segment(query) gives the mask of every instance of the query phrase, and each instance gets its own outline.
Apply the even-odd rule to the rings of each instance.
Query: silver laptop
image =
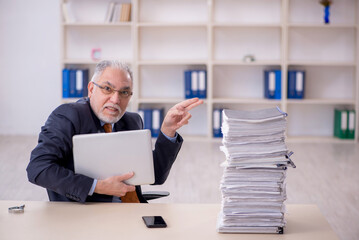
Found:
[[[122,175],[132,171],[136,174],[125,182],[132,185],[138,185],[153,184],[155,180],[154,175],[154,170],[152,150],[151,133],[147,128],[146,130],[123,131],[121,132],[74,135],[73,139],[73,148],[75,173],[82,174],[97,179],[104,179],[113,176]]]

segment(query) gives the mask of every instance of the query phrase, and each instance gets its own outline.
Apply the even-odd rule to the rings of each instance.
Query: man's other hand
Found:
[[[188,124],[188,120],[191,118],[191,114],[188,111],[202,104],[204,100],[200,100],[197,98],[193,98],[181,102],[170,108],[165,117],[161,127],[161,132],[170,137],[174,137],[177,130],[183,126],[184,125]]]
[[[134,176],[134,175],[133,171],[129,173],[123,175],[110,177],[103,180],[98,180],[94,192],[100,194],[111,195],[119,197],[125,196],[127,192],[131,192],[135,191],[135,186],[124,183],[124,181],[128,180]]]

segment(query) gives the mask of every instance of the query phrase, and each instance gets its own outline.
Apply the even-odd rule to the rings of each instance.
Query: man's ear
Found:
[[[91,80],[88,84],[87,89],[88,87],[88,97],[90,98],[92,95],[94,87],[94,85],[92,81]]]

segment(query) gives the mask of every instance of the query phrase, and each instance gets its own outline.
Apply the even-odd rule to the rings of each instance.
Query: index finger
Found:
[[[189,99],[182,102],[178,103],[178,106],[182,107],[186,109],[188,111],[199,105],[203,103],[203,100],[199,100],[198,98],[191,98],[193,99]]]

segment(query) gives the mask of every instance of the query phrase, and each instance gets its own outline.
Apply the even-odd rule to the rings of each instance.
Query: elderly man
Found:
[[[51,201],[107,202],[122,201],[128,196],[134,194],[137,201],[145,202],[142,196],[140,186],[125,185],[124,181],[132,177],[133,172],[119,176],[110,176],[106,179],[93,179],[87,176],[74,173],[74,166],[72,150],[72,139],[73,135],[105,132],[104,128],[108,128],[112,131],[122,131],[143,129],[143,123],[141,118],[137,113],[125,112],[132,95],[133,84],[131,71],[127,65],[116,61],[102,61],[96,67],[94,75],[88,86],[88,98],[84,98],[75,103],[63,104],[53,111],[42,128],[39,137],[38,144],[32,152],[30,162],[27,168],[29,181],[47,189],[48,195]],[[194,98],[178,103],[170,109],[165,117],[153,152],[155,175],[155,184],[163,184],[167,178],[171,167],[181,147],[183,139],[176,131],[188,122],[191,116],[189,110],[203,103],[200,99]]]

